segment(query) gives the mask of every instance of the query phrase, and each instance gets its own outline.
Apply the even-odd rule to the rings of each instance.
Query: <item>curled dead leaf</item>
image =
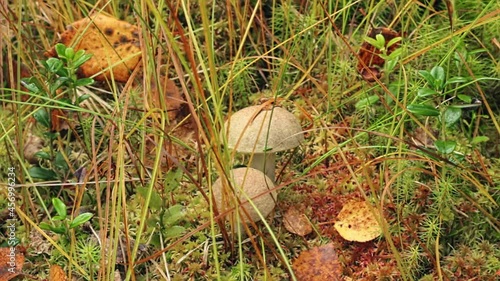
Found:
[[[116,81],[125,82],[129,79],[132,70],[137,66],[141,56],[141,51],[139,43],[139,29],[130,23],[100,14],[93,14],[88,17],[75,22],[69,25],[66,31],[62,33],[60,43],[78,50],[84,50],[88,53],[94,54],[90,60],[83,64],[79,71],[80,77],[90,77],[99,74],[93,78],[96,80],[104,80],[112,78]],[[54,57],[58,55],[54,47],[44,54],[47,56]],[[111,67],[112,72],[108,71]]]
[[[302,281],[321,281],[328,280],[330,281],[341,280],[342,271],[342,267],[339,261],[333,244],[329,242],[329,244],[318,247],[302,252],[297,259],[295,259],[292,265],[297,280]]]
[[[294,207],[290,207],[284,215],[283,220],[284,225],[286,229],[290,232],[298,235],[303,236],[310,234],[313,230],[305,214],[301,212]]]
[[[379,236],[382,232],[377,220],[372,213],[368,204],[364,201],[357,202],[355,201],[351,201],[345,204],[337,217],[338,221],[334,225],[335,228],[343,238],[349,241],[366,242],[374,239]]]

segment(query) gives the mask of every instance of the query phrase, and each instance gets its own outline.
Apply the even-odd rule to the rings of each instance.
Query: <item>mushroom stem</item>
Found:
[[[250,167],[251,167],[263,172],[267,176],[271,179],[274,184],[275,178],[275,153],[271,152],[264,152],[262,153],[254,153],[251,163],[249,163]]]

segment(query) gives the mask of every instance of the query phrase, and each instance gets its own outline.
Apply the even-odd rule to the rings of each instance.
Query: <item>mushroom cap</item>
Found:
[[[223,188],[222,179],[218,178],[213,184],[213,192],[216,204],[219,211],[222,212],[233,207],[238,201],[233,196],[236,194],[241,202],[243,203],[240,208],[244,208],[249,215],[252,221],[256,222],[261,219],[258,213],[248,201],[249,197],[261,213],[264,218],[274,209],[277,196],[275,191],[268,192],[275,187],[271,179],[262,172],[256,169],[248,167],[242,167],[230,171],[233,181],[235,193],[230,192],[232,191],[228,188]],[[245,222],[249,222],[248,218],[241,209],[239,209]]]
[[[234,113],[226,123],[228,144],[229,148],[234,149],[241,153],[262,153],[266,151],[271,153],[283,151],[297,147],[304,139],[302,128],[300,124],[293,114],[280,107],[275,107],[271,109],[263,108],[260,105],[248,107]]]

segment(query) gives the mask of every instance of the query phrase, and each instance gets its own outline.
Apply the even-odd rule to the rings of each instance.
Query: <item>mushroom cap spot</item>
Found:
[[[226,123],[228,143],[229,148],[234,149],[241,153],[261,153],[265,151],[272,153],[287,150],[297,147],[304,139],[302,128],[300,124],[293,114],[280,107],[275,107],[272,109],[266,109],[258,105],[245,108],[233,114]]]
[[[344,239],[349,241],[366,242],[374,239],[380,235],[382,231],[376,219],[370,210],[368,204],[364,201],[350,201],[344,205],[337,217],[338,221],[335,223],[334,227]]]
[[[277,196],[276,191],[268,192],[275,187],[272,180],[259,170],[248,167],[242,167],[230,171],[232,178],[233,187],[235,192],[233,193],[229,187],[223,188],[223,183],[222,178],[219,178],[214,182],[212,187],[215,200],[219,212],[223,212],[234,207],[238,202],[234,196],[235,193],[243,204],[240,206],[240,214],[245,222],[249,222],[248,218],[241,209],[244,208],[254,222],[260,221],[260,217],[258,213],[246,199],[250,198],[264,218],[274,209]]]

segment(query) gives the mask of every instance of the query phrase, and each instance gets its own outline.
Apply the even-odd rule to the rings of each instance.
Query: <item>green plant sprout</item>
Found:
[[[47,137],[50,143],[57,138],[59,132],[52,132],[52,125],[55,120],[51,120],[50,110],[54,109],[78,109],[81,103],[91,96],[87,94],[79,96],[75,93],[78,87],[93,85],[94,81],[92,78],[78,78],[76,73],[81,66],[91,58],[92,54],[85,54],[85,50],[80,50],[75,52],[73,48],[58,43],[55,47],[58,57],[40,61],[42,78],[38,78],[34,76],[22,80],[23,85],[28,89],[33,96],[38,96],[47,102],[32,114],[34,119],[46,129],[44,136]],[[50,146],[50,153],[45,151],[40,151],[34,154],[39,159],[48,161],[49,167],[31,167],[28,171],[31,177],[46,180],[53,180],[63,178],[67,175],[70,169],[64,156],[68,154],[61,151],[56,151]],[[81,119],[80,112],[77,110],[80,121]]]
[[[52,217],[51,224],[44,222],[40,223],[40,229],[51,231],[57,234],[64,234],[69,236],[69,231],[80,226],[90,220],[93,216],[93,214],[88,212],[82,213],[72,219],[68,218],[67,207],[63,201],[57,198],[52,198],[52,204],[57,214],[56,216]]]

